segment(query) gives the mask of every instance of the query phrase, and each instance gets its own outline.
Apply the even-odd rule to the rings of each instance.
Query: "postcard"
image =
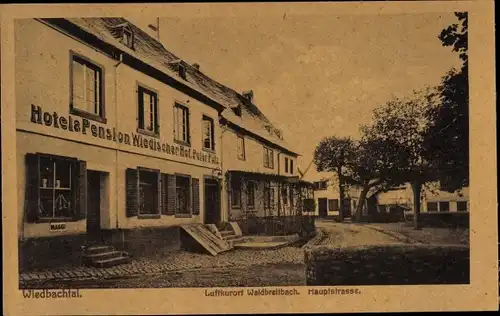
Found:
[[[388,1],[380,2],[243,3],[60,5],[1,5],[1,107],[4,298],[6,315],[218,314],[497,310],[499,305],[497,212],[494,20],[493,1]]]

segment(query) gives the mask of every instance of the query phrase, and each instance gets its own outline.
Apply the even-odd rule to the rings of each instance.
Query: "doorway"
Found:
[[[219,194],[220,196],[219,184],[218,180],[210,178],[204,178],[204,196],[205,218],[205,224],[215,224],[219,223],[221,219],[220,215],[220,199]]]
[[[90,243],[98,243],[102,241],[101,228],[101,173],[96,171],[89,170],[87,173],[87,241]]]
[[[323,218],[328,216],[327,204],[327,198],[318,198],[318,213],[319,217]]]

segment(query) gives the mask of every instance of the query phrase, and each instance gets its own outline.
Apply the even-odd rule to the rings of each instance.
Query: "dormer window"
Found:
[[[178,72],[180,77],[184,79],[186,79],[186,69],[184,65],[180,64],[179,63],[179,68]]]
[[[128,47],[132,49],[134,49],[134,40],[132,31],[127,28],[124,27],[122,30],[122,43]]]
[[[112,35],[116,38],[124,45],[131,49],[134,49],[134,34],[128,23],[125,23],[114,26],[112,31]]]

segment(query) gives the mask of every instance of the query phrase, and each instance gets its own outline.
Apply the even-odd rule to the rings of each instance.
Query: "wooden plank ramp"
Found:
[[[185,224],[180,227],[194,239],[194,240],[211,254],[215,256],[220,253],[227,251],[231,249],[230,245],[226,241],[219,238],[204,225],[202,224]]]

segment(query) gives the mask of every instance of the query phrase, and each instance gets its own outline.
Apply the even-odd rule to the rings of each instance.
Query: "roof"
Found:
[[[227,109],[241,108],[241,118],[232,111],[224,111],[224,118],[230,122],[239,126],[247,131],[265,139],[270,142],[291,152],[296,153],[278,134],[278,130],[258,108],[241,94],[209,77],[194,66],[186,63],[180,58],[168,50],[157,40],[124,18],[118,17],[104,17],[96,18],[67,18],[66,20],[81,29],[112,45],[174,78],[186,84],[191,88],[202,93]],[[134,34],[134,50],[128,47],[120,42],[116,35],[116,26],[127,26]],[[186,79],[181,78],[176,70],[180,59],[186,70]],[[50,23],[51,19],[42,19]]]

